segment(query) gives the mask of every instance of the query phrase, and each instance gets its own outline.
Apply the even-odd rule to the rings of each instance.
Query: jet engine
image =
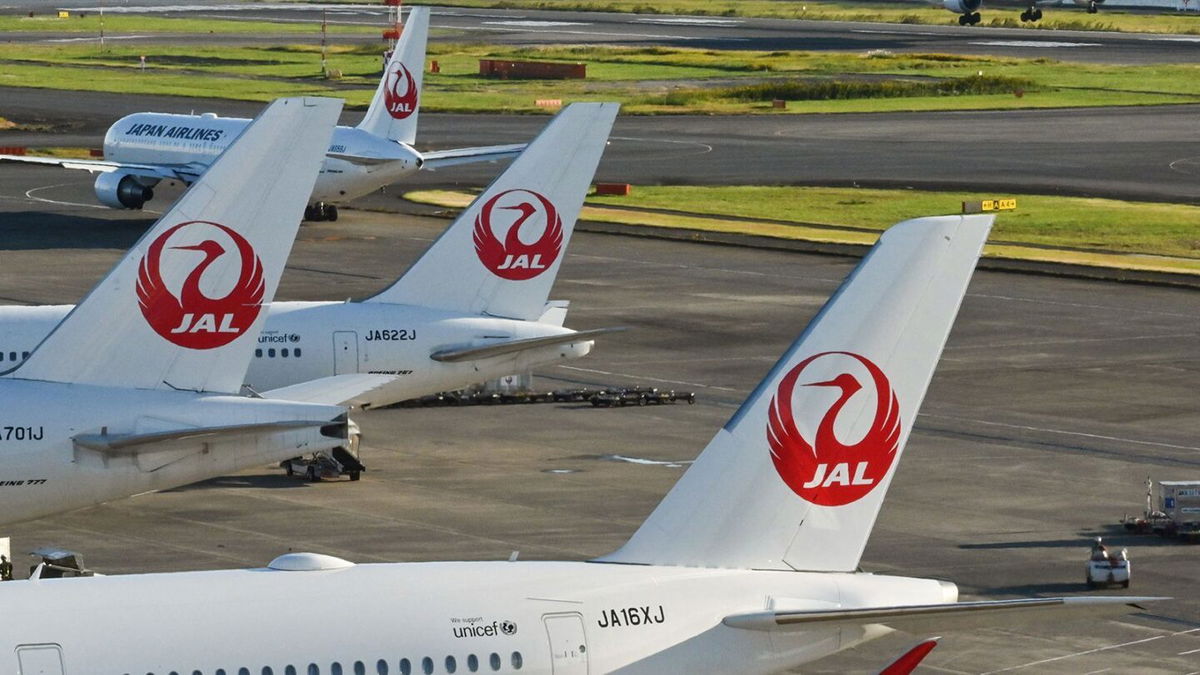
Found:
[[[978,11],[982,6],[983,0],[943,0],[943,5],[946,10],[960,14],[959,21],[960,25],[975,24],[980,21],[980,15]]]
[[[153,198],[153,185],[157,184],[158,179],[145,179],[130,174],[118,172],[100,173],[95,182],[94,189],[99,201],[108,207],[120,209],[141,209],[147,201]]]

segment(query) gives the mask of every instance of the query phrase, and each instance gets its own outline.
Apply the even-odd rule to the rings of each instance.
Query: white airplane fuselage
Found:
[[[280,673],[381,673],[518,672],[533,675],[605,673],[772,673],[818,659],[890,632],[879,626],[825,627],[813,630],[768,632],[723,626],[724,617],[772,608],[839,609],[878,605],[953,602],[958,594],[953,584],[930,580],[852,573],[814,573],[731,570],[573,562],[453,562],[351,565],[338,569],[287,571],[268,569],[20,581],[0,585],[0,604],[11,619],[0,638],[0,670],[15,672],[25,644],[60,651],[64,673]]]
[[[81,435],[147,434],[197,427],[234,426],[291,421],[331,422],[344,412],[341,407],[222,395],[67,384],[17,379],[0,379],[0,408],[6,412],[0,431],[0,524],[22,521],[149,491],[166,489],[319,450],[328,450],[346,443],[344,433],[325,436],[319,425],[282,430],[261,430],[213,439],[182,439],[118,450],[93,450],[72,440]]]
[[[191,165],[199,169],[206,167],[236,138],[251,120],[218,116],[214,114],[188,115],[157,113],[135,113],[122,118],[109,128],[104,138],[103,149],[105,160],[122,163],[165,165]],[[339,203],[365,195],[419,170],[422,162],[420,154],[407,145],[374,135],[353,127],[337,126],[328,151],[330,155],[346,155],[365,159],[363,163],[355,163],[332,156],[326,156],[309,202]]]
[[[362,397],[367,405],[379,406],[434,393],[457,389],[563,360],[581,357],[590,352],[592,341],[541,347],[506,355],[461,362],[438,362],[429,355],[450,347],[481,346],[509,340],[564,335],[574,331],[553,324],[461,314],[408,305],[368,302],[273,302],[244,383],[258,393],[334,375],[360,372],[396,375],[395,379]],[[11,367],[32,349],[67,315],[71,305],[33,307],[17,306],[0,307],[0,366]]]

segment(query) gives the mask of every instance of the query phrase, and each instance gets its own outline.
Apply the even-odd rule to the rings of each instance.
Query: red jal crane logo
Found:
[[[482,264],[501,278],[518,281],[534,278],[550,267],[558,257],[563,243],[562,221],[555,207],[545,196],[529,190],[513,189],[499,193],[485,202],[475,221],[474,234],[475,249]],[[496,235],[494,220],[500,219],[498,212],[511,212],[515,213],[502,242]],[[528,238],[541,222],[541,233],[537,240],[527,244],[520,236],[523,231]]]
[[[174,344],[191,349],[211,349],[228,344],[246,332],[261,312],[265,288],[262,263],[247,240],[229,227],[206,221],[188,221],[170,228],[152,242],[139,268],[137,291],[139,306],[145,318],[156,333]],[[228,236],[236,248],[240,263],[238,279],[223,297],[211,298],[200,287],[202,278],[212,265],[228,253],[215,239],[205,238],[196,244],[171,246],[170,250],[203,252],[204,257],[186,277],[177,296],[169,289],[160,272],[160,264],[166,242],[186,228],[194,230],[193,237],[203,236],[205,229],[216,228]]]
[[[840,506],[854,502],[866,495],[882,481],[896,458],[901,430],[898,401],[888,379],[881,369],[865,357],[849,352],[823,352],[805,359],[784,376],[771,403],[768,414],[767,438],[773,463],[784,482],[800,497],[811,503],[823,506]],[[800,384],[806,387],[827,387],[841,390],[839,396],[820,419],[814,438],[806,439],[797,426],[792,407],[793,392],[802,373],[814,362],[835,355],[849,357],[862,365],[868,374],[875,392],[876,404],[870,428],[858,442],[845,445],[835,434],[835,422],[847,403],[863,390],[863,384],[852,374],[844,371],[831,379]]]
[[[384,95],[385,107],[390,116],[398,120],[407,118],[416,111],[418,100],[418,88],[412,75],[402,62],[396,61],[390,69],[386,79]]]

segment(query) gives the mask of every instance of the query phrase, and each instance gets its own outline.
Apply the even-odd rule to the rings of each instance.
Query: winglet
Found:
[[[48,335],[21,366],[5,374],[17,378],[150,389],[177,389],[233,393],[240,390],[269,303],[273,297],[343,103],[338,99],[288,98],[275,101],[249,126],[71,313]]]
[[[357,128],[371,134],[411,145],[415,142],[425,62],[429,15],[428,7],[414,7],[410,12],[402,34],[388,63],[366,114]]]

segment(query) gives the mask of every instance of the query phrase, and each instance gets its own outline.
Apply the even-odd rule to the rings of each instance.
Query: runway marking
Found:
[[[923,36],[942,37],[948,35],[943,33],[927,32],[890,30],[870,29],[852,29],[848,32],[854,33],[894,35],[909,36]]]
[[[1200,627],[1164,635],[1160,635],[1112,645],[1041,660],[984,673],[981,675],[989,675],[1017,670],[1089,654],[1096,653],[1149,642],[1165,638],[1194,632],[1200,630]]]
[[[573,366],[560,365],[559,368],[580,372],[636,379],[651,379],[655,381],[664,383],[698,387],[723,391],[738,391],[734,388],[717,386],[691,382],[650,377],[644,374],[630,374]]]
[[[1113,441],[1178,450],[1200,451],[1200,446],[1191,446],[1140,440],[1097,434],[1061,430],[1024,425],[1020,425],[932,413],[919,413],[918,417],[936,418],[1025,431],[1032,431],[1100,440]]]
[[[540,27],[584,26],[594,24],[583,22],[549,21],[541,20],[504,20],[502,21],[487,21],[481,22],[485,25],[493,25],[514,26],[531,28]]]
[[[90,36],[88,37],[45,39],[37,42],[54,43],[89,42],[100,42],[99,36]],[[149,35],[129,35],[115,36],[109,35],[104,40],[125,40],[146,39],[154,36]]]
[[[696,152],[682,155],[675,155],[671,157],[657,158],[650,161],[655,161],[659,159],[674,159],[682,156],[701,155],[711,153],[715,148],[711,145],[697,141],[668,140],[670,139],[611,136],[609,140],[615,140],[639,142],[662,143],[693,146],[699,146],[700,149]]]
[[[102,205],[71,202],[38,197],[31,194],[37,191],[72,186],[76,183],[66,183],[39,187],[28,190],[24,193],[28,199],[39,202],[57,205],[74,206],[88,208],[107,209],[108,207]]]
[[[1180,652],[1176,655],[1188,655],[1198,653],[1200,653],[1200,648],[1196,649],[1194,649],[1181,652]]]
[[[593,36],[616,37],[632,39],[654,39],[687,41],[713,39],[709,37],[655,34],[644,34],[621,32],[554,30],[554,34]],[[456,30],[473,31],[526,32],[532,32],[528,29],[520,28],[505,28],[497,26],[447,26]],[[719,38],[725,42],[748,42],[752,38]]]
[[[985,46],[1014,47],[1019,48],[1061,48],[1084,47],[1095,47],[1104,46],[1100,43],[1086,43],[1050,41],[1030,41],[1014,40],[1010,41],[998,40],[971,42],[970,45]]]
[[[705,18],[695,17],[683,17],[665,18],[643,18],[635,19],[634,23],[641,23],[671,25],[723,26],[732,26],[744,24],[743,20],[732,19]]]
[[[1168,168],[1173,171],[1186,175],[1200,175],[1200,157],[1188,157],[1175,160],[1168,164]]]

